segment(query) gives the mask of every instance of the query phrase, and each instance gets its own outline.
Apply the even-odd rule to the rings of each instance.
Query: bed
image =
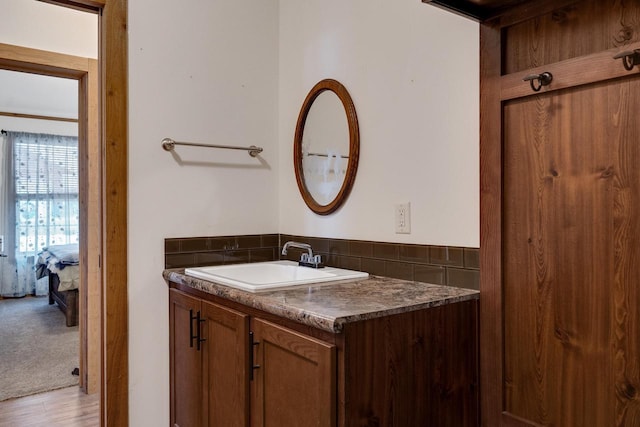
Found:
[[[39,279],[44,277],[48,277],[49,285],[49,304],[57,303],[58,306],[65,315],[66,319],[66,326],[70,327],[78,325],[78,309],[79,299],[78,295],[79,277],[79,253],[77,244],[69,244],[67,245],[52,245],[45,248],[38,254],[38,258],[36,264],[36,277]]]

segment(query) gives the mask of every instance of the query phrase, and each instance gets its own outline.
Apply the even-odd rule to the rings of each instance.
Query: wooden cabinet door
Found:
[[[249,364],[249,317],[243,313],[211,303],[202,301],[201,319],[204,319],[201,335],[206,341],[202,342],[202,349],[203,371],[202,369],[204,403],[203,412],[205,426],[218,427],[247,427],[249,420],[249,379],[248,374]]]
[[[510,101],[504,104],[503,293],[504,373],[503,386],[505,425],[570,427],[581,426],[640,426],[640,313],[640,119],[640,78],[633,76]]]
[[[202,425],[202,391],[201,354],[192,338],[195,334],[197,325],[194,319],[200,309],[201,304],[199,299],[187,295],[174,289],[170,289],[169,296],[170,309],[169,311],[170,329],[170,418],[172,427],[198,427]]]
[[[256,344],[254,364],[260,366],[254,370],[252,409],[252,426],[279,427],[288,426],[305,427],[309,426],[320,427],[336,426],[336,353],[335,346],[313,339],[290,330],[259,319],[253,319],[252,327]]]

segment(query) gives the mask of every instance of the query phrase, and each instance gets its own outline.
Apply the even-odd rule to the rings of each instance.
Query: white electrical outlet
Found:
[[[408,201],[407,203],[395,205],[395,230],[396,234],[410,234],[411,230],[411,225],[410,204]]]

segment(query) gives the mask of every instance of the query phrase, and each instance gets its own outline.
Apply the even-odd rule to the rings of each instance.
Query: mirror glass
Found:
[[[358,162],[359,144],[358,124],[354,105],[345,87],[335,80],[326,79],[316,84],[305,100],[298,119],[294,144],[294,156],[297,182],[303,198],[310,209],[319,214],[325,215],[334,211],[344,202],[352,187]]]

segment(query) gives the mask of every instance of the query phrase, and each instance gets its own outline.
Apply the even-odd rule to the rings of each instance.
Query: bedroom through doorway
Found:
[[[100,388],[100,304],[102,284],[99,265],[101,248],[100,217],[100,159],[98,113],[97,16],[93,15],[93,34],[81,36],[95,41],[93,58],[31,48],[29,40],[22,45],[0,44],[0,128],[4,131],[0,140],[11,147],[11,152],[1,157],[3,176],[10,161],[14,170],[8,177],[13,180],[9,200],[15,213],[0,218],[4,246],[0,252],[7,256],[0,259],[0,328],[11,323],[20,337],[19,342],[32,344],[17,358],[30,363],[30,373],[53,372],[54,360],[70,348],[74,349],[73,367],[57,375],[66,377],[54,388],[63,387],[68,376],[87,393],[98,393]],[[37,2],[27,2],[36,4],[28,7],[43,8],[45,14],[56,13],[91,15],[81,12]],[[52,350],[43,350],[48,337],[55,336]],[[33,353],[51,354],[38,361],[30,361]],[[0,376],[4,390],[11,381],[4,374]],[[1,347],[13,342],[3,336],[0,329]],[[13,2],[16,12],[26,2]],[[8,359],[0,356],[0,371]],[[3,202],[0,211],[8,211]],[[26,12],[33,19],[33,9]],[[45,389],[32,389],[36,394]],[[14,264],[7,262],[13,256]]]

